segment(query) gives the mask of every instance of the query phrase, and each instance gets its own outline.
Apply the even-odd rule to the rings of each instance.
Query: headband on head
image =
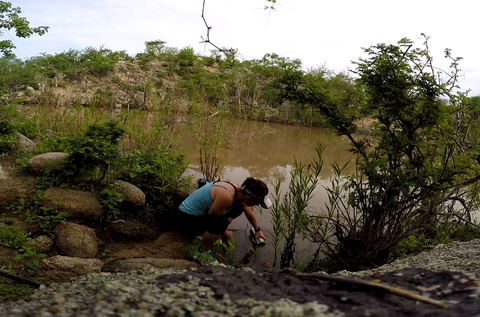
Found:
[[[268,209],[270,208],[272,204],[270,200],[267,196],[260,196],[255,194],[245,185],[243,185],[241,189],[242,189],[242,191],[260,204],[264,209]]]

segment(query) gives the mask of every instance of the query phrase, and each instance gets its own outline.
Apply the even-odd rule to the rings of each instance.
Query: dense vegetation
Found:
[[[78,85],[88,76],[104,77],[111,84],[98,87],[89,100],[66,100],[73,106],[77,105],[111,107],[120,104],[134,108],[150,109],[167,105],[177,107],[181,100],[186,100],[187,107],[206,104],[210,107],[225,105],[231,115],[247,118],[275,121],[294,122],[311,125],[323,125],[328,124],[315,107],[290,103],[282,97],[282,90],[287,82],[296,80],[295,76],[305,73],[301,62],[273,54],[267,54],[260,60],[251,60],[241,61],[233,54],[224,55],[214,52],[209,56],[199,56],[190,48],[179,49],[167,47],[164,42],[159,40],[146,43],[145,52],[132,57],[123,52],[115,52],[103,47],[79,50],[71,50],[53,55],[45,54],[24,61],[4,56],[0,61],[0,87],[3,104],[10,104],[26,86],[43,90],[46,99],[50,88],[60,87],[69,88],[73,85]],[[352,78],[342,73],[336,74],[323,68],[318,68],[306,71],[318,85],[331,92],[336,101],[344,107],[358,109],[363,101],[363,92],[355,84]],[[120,62],[125,70],[129,64],[135,65],[139,74],[130,74],[133,80],[128,81],[117,73],[112,73]],[[127,94],[129,98],[125,99],[120,98],[119,94]],[[54,91],[58,95],[62,91]]]

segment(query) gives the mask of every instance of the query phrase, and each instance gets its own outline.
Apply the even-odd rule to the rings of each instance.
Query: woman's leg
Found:
[[[225,240],[233,239],[233,235],[232,231],[227,231],[229,230],[225,231],[223,235],[220,237]]]
[[[204,232],[202,242],[200,246],[200,248],[204,251],[209,251],[212,247],[215,242],[222,237],[222,235],[218,235],[212,234],[207,231]]]
[[[194,237],[198,235],[203,235],[203,238],[201,248],[206,251],[211,248],[216,240],[220,239],[225,232],[229,224],[229,220],[226,216],[209,214],[202,216],[194,216],[183,213],[180,213],[177,224],[177,231],[184,235]]]

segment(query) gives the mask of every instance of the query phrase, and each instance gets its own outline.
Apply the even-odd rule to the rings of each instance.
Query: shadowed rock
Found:
[[[28,162],[28,172],[36,176],[40,175],[47,169],[50,171],[59,171],[63,170],[66,158],[70,155],[69,154],[60,152],[49,152],[32,157]]]
[[[125,259],[115,260],[105,264],[103,268],[103,272],[126,272],[134,270],[146,272],[164,269],[184,270],[188,270],[200,267],[200,265],[190,261],[185,260],[181,260],[157,258],[134,258],[130,259]]]
[[[31,140],[25,136],[19,133],[17,133],[16,141],[15,146],[16,150],[21,153],[34,153],[37,151],[35,143]]]
[[[125,209],[134,209],[144,208],[146,201],[146,197],[142,190],[137,187],[136,186],[125,181],[119,180],[115,180],[115,189],[121,194],[123,198],[123,202],[121,203],[121,207]]]
[[[100,273],[104,263],[98,259],[86,259],[74,257],[62,256],[58,255],[42,260],[42,269],[38,273],[56,282],[61,282],[66,281],[86,275],[90,273]]]
[[[105,209],[99,197],[90,191],[86,191],[55,187],[45,190],[47,197],[51,199],[54,203],[49,202],[45,202],[45,205],[57,208],[59,212],[63,212],[67,213],[67,217],[73,219],[78,219],[99,220],[104,216]]]
[[[46,252],[50,251],[53,246],[54,243],[52,239],[45,235],[41,235],[27,242],[31,245],[31,246],[42,252]]]
[[[98,251],[98,242],[94,230],[86,226],[73,223],[67,223],[63,224],[60,224],[54,229],[57,236],[55,243],[62,255],[81,258],[94,258]]]
[[[118,220],[109,225],[112,232],[117,238],[131,240],[152,239],[156,238],[157,234],[153,229],[142,223],[129,220]]]

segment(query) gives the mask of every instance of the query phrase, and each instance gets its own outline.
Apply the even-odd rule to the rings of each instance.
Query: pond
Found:
[[[288,189],[290,179],[289,175],[296,160],[305,164],[310,163],[315,157],[315,144],[320,143],[326,146],[322,156],[324,163],[315,195],[311,202],[311,211],[320,213],[328,196],[322,186],[329,186],[333,175],[331,165],[335,162],[341,164],[353,159],[353,155],[349,151],[349,141],[337,135],[335,131],[328,129],[247,120],[233,119],[228,121],[229,131],[225,139],[226,143],[226,156],[222,160],[221,179],[240,184],[249,176],[261,179],[269,186],[270,196],[272,200],[273,184],[278,180],[282,181],[281,192],[285,193]],[[178,144],[190,160],[190,166],[187,173],[195,178],[203,177],[199,170],[198,146],[188,126],[181,129]],[[272,226],[269,210],[264,210],[256,206],[254,211],[257,217],[259,224],[267,238],[267,244],[259,250],[260,262],[272,262],[274,251],[268,240],[272,233]],[[245,217],[241,216],[233,221],[229,227],[238,243],[239,258],[248,253],[252,244],[248,236],[249,224]],[[315,248],[305,241],[299,241],[300,254],[307,256],[313,252]]]

